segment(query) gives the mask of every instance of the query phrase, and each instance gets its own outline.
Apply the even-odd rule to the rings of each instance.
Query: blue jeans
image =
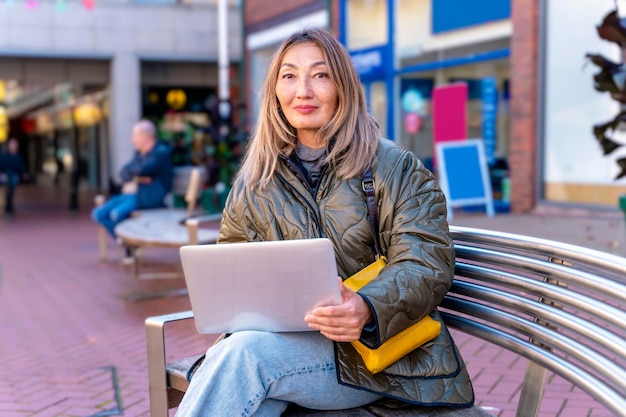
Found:
[[[16,188],[20,181],[20,176],[13,174],[7,174],[6,192],[5,211],[8,214],[12,214],[14,210],[13,201],[14,193]]]
[[[99,207],[94,208],[91,214],[92,215],[92,219],[102,225],[109,233],[115,239],[114,227],[120,222],[128,218],[132,212],[136,209],[136,196],[133,194],[120,194],[109,199],[106,203]]]
[[[318,332],[277,333],[248,331],[241,331],[233,334],[209,349],[205,361],[197,370],[177,411],[176,417],[249,417],[279,417],[291,402],[310,409],[329,410],[347,409],[364,405],[379,399],[380,395],[338,384],[333,343]]]

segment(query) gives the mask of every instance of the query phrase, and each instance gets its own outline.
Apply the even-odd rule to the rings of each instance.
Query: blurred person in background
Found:
[[[26,165],[22,156],[19,152],[19,144],[16,138],[10,138],[7,143],[7,150],[0,157],[0,173],[4,177],[6,190],[5,213],[7,217],[12,217],[14,214],[14,202],[13,204],[15,190],[20,181],[25,181],[28,177],[28,173]]]
[[[110,198],[106,203],[92,211],[92,218],[106,229],[115,240],[115,226],[120,222],[127,219],[134,210],[164,207],[165,196],[170,192],[173,174],[172,169],[171,150],[168,145],[157,140],[155,124],[148,120],[142,120],[134,125],[132,132],[132,143],[136,150],[131,160],[122,168],[121,177],[124,182],[122,193]]]

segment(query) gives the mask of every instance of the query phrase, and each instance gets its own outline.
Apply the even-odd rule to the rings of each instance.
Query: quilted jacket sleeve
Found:
[[[375,325],[373,330],[364,332],[361,340],[370,347],[377,347],[388,339],[421,319],[435,308],[442,300],[452,283],[454,275],[454,248],[446,217],[446,207],[445,198],[434,177],[415,156],[396,147],[388,150],[378,158],[379,164],[374,170],[379,206],[381,244],[388,259],[388,264],[381,272],[378,278],[360,290],[359,294],[367,301],[373,312]],[[382,166],[385,162],[391,166]]]
[[[256,229],[249,224],[251,216],[246,216],[246,212],[249,211],[249,205],[245,203],[249,197],[241,181],[237,180],[233,186],[227,198],[223,212],[217,243],[229,243],[246,242],[258,240]]]

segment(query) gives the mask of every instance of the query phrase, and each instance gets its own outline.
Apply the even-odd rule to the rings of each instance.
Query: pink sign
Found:
[[[467,123],[467,112],[468,88],[466,83],[455,83],[446,86],[436,87],[433,90],[433,145],[443,142],[455,140],[462,140],[467,139],[468,132]],[[436,150],[433,150],[433,165],[436,166]]]
[[[446,86],[436,87],[433,91],[433,121],[434,141],[435,143],[453,140],[458,140],[467,139],[467,112],[468,90],[467,84],[463,83],[456,83]]]

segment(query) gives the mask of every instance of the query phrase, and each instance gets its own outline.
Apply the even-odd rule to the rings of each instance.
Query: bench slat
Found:
[[[187,378],[187,372],[202,355],[196,355],[166,364],[166,369],[169,381],[169,386],[174,389],[185,392],[189,385]]]

